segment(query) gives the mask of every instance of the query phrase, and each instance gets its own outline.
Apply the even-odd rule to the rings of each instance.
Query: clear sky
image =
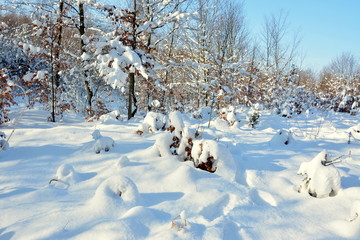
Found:
[[[330,62],[334,58],[344,52],[351,52],[360,62],[360,0],[244,0],[245,6],[245,13],[250,31],[258,38],[256,34],[261,28],[264,22],[264,16],[274,14],[278,16],[281,10],[288,14],[289,34],[293,35],[294,31],[299,31],[302,38],[299,51],[304,55],[303,67],[309,67],[315,70],[319,70]]]

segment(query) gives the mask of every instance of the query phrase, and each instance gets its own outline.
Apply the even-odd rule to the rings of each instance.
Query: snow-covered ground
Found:
[[[75,115],[65,115],[62,122],[52,123],[46,121],[47,112],[37,110],[27,110],[17,126],[7,150],[0,152],[0,239],[171,239],[293,239],[360,239],[360,205],[360,140],[360,134],[353,130],[349,145],[349,129],[359,123],[359,116],[318,112],[305,114],[289,119],[263,112],[255,129],[248,127],[245,113],[238,113],[241,121],[230,126],[222,120],[213,121],[208,129],[206,120],[197,120],[184,115],[185,127],[199,130],[204,139],[216,140],[222,149],[216,172],[212,173],[195,168],[191,161],[183,162],[176,156],[160,156],[154,142],[163,134],[159,132],[140,135],[135,133],[139,128],[140,118],[127,122],[108,120],[104,122],[87,122]],[[341,188],[336,196],[320,198],[311,197],[305,188],[300,189],[304,176],[296,175],[302,162],[309,162],[325,148],[331,161],[342,154],[341,162],[330,166],[336,168],[341,178]],[[115,146],[108,149],[101,147],[101,153],[95,154],[94,144],[100,138],[93,139],[92,133],[97,129],[109,141],[114,140]],[[8,136],[16,122],[10,122],[0,128]],[[13,112],[15,118],[19,112]]]

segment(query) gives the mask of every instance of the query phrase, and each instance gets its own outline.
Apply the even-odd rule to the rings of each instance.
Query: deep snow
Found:
[[[231,126],[225,121],[217,118],[208,129],[206,118],[202,120],[192,119],[186,115],[181,116],[185,121],[185,128],[198,129],[205,139],[218,142],[222,152],[215,174],[194,168],[193,162],[181,162],[178,158],[167,153],[160,155],[155,143],[162,144],[160,138],[164,133],[157,131],[139,136],[136,132],[142,121],[140,117],[129,122],[121,122],[110,118],[97,122],[86,122],[76,115],[67,114],[61,122],[54,123],[46,122],[47,113],[39,110],[27,110],[18,125],[10,141],[10,147],[0,153],[0,239],[199,239],[360,239],[360,217],[355,216],[359,214],[360,190],[360,140],[360,133],[351,130],[359,123],[359,117],[342,114],[316,112],[287,119],[261,110],[258,126],[253,129],[248,126],[246,111],[237,110],[236,118],[242,120]],[[310,161],[325,148],[332,159],[340,155],[345,155],[340,163],[334,164],[341,177],[341,188],[335,197],[313,198],[305,191],[297,192],[304,177],[297,174],[301,163]],[[92,135],[95,129],[116,142],[108,152],[95,153]],[[293,134],[288,145],[275,135],[282,129]],[[16,121],[1,126],[0,130],[9,135]],[[349,130],[353,136],[349,145]],[[13,111],[13,117],[17,117],[20,113]]]

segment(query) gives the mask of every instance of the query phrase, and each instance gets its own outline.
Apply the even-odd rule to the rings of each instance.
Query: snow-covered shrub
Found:
[[[155,142],[155,148],[158,150],[160,157],[169,156],[173,155],[172,150],[174,149],[172,149],[174,145],[174,138],[176,141],[176,137],[175,136],[168,132],[164,132],[158,136]]]
[[[229,126],[233,126],[236,122],[239,122],[238,116],[236,115],[235,108],[232,106],[228,107],[230,108],[224,108],[222,109],[218,112],[216,113],[218,114],[220,119],[225,120],[227,122]]]
[[[115,164],[116,167],[121,168],[128,166],[130,163],[130,161],[128,157],[124,155],[124,156],[121,157]]]
[[[101,134],[99,130],[95,130],[92,134],[93,138],[95,141],[93,147],[94,150],[97,154],[101,152],[102,151],[108,152],[109,150],[115,146],[115,143],[113,139],[109,137],[103,136]]]
[[[248,124],[249,126],[253,128],[259,123],[258,119],[260,118],[260,114],[258,108],[256,107],[251,107],[249,111],[247,116]]]
[[[6,134],[4,132],[0,131],[0,150],[5,150],[9,148],[9,145],[6,139]]]
[[[313,159],[309,162],[303,162],[298,170],[298,174],[306,176],[305,177],[301,186],[300,185],[299,192],[303,188],[305,188],[311,196],[320,198],[337,195],[337,194],[341,188],[341,180],[340,175],[338,171],[331,163],[328,159],[328,155],[326,150],[323,150]]]
[[[218,143],[216,141],[212,140],[197,140],[193,142],[193,146],[191,152],[191,156],[194,163],[195,167],[211,172],[215,172],[217,168],[217,165],[219,157]]]
[[[148,133],[152,133],[161,130],[165,130],[166,128],[167,118],[164,114],[153,112],[148,112],[142,123],[139,127],[136,133],[140,135]]]
[[[288,145],[294,142],[294,138],[292,136],[292,132],[284,129],[282,129],[278,131],[271,140],[270,143],[274,145]]]
[[[360,212],[360,200],[356,200],[358,201],[354,201],[352,204],[350,212],[350,216],[349,220],[350,222],[354,221],[359,218]]]
[[[201,137],[198,131],[191,131],[189,128],[185,127],[183,131],[183,137],[181,138],[179,147],[177,152],[180,158],[185,161],[191,160],[191,152],[193,145],[193,139],[197,139]]]
[[[169,114],[169,122],[170,126],[166,129],[169,131],[174,133],[176,137],[180,138],[182,137],[182,133],[184,126],[184,122],[182,118],[181,113],[178,111],[174,111]]]

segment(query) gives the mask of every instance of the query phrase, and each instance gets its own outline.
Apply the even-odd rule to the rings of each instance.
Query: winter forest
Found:
[[[301,33],[293,31],[288,12],[280,10],[275,14],[258,17],[263,19],[260,32],[255,32],[248,24],[245,0],[126,0],[122,1],[100,0],[1,0],[0,7],[0,211],[0,239],[261,239],[360,239],[360,56],[347,51],[333,57],[322,69],[305,68]]]

